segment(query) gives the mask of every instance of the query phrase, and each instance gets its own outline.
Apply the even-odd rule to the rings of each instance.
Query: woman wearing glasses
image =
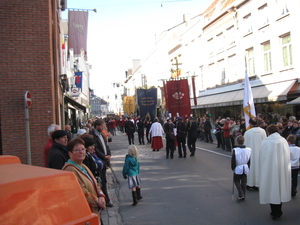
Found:
[[[98,212],[105,208],[106,204],[105,198],[106,198],[101,189],[98,183],[91,172],[88,167],[83,164],[83,160],[85,159],[86,155],[85,142],[80,138],[75,138],[70,141],[67,146],[68,152],[70,159],[67,161],[62,169],[63,170],[69,171],[74,173],[80,185],[89,205],[92,212],[97,214],[100,219],[100,215]]]

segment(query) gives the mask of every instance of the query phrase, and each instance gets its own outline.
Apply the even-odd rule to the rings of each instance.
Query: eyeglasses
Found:
[[[72,151],[77,153],[83,151],[81,152],[85,152],[87,150],[85,148],[81,149],[75,149]]]

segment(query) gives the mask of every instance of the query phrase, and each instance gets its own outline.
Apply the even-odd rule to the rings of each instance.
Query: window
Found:
[[[245,33],[249,33],[252,32],[252,27],[251,14],[249,14],[243,18],[244,21]]]
[[[250,76],[255,74],[255,70],[254,57],[254,49],[252,48],[247,50],[246,49],[247,65],[248,75],[250,75]]]
[[[218,65],[218,72],[216,72],[220,74],[220,83],[221,85],[226,83],[226,81],[225,68],[224,59],[223,59],[219,61],[218,62],[217,67]]]
[[[229,27],[226,31],[226,41],[228,46],[231,46],[235,44],[235,37],[234,30],[234,26]]]
[[[263,55],[264,63],[264,72],[267,73],[265,72],[270,72],[272,69],[271,52],[271,47],[270,42],[265,42],[267,43],[263,43],[262,46]]]
[[[284,67],[293,65],[292,53],[292,49],[291,38],[290,34],[289,34],[282,37],[281,38],[282,49],[283,57],[283,63]]]
[[[268,14],[268,9],[267,4],[266,4],[262,6],[258,9],[259,13],[259,21],[261,26],[267,25],[269,23]]]
[[[216,82],[215,83],[217,73],[216,72],[216,66],[213,62],[212,64],[209,64],[208,69],[208,74],[206,75],[205,84],[206,82],[206,87],[211,87],[215,86]]]
[[[217,45],[218,51],[222,51],[224,48],[224,37],[223,32],[217,35]]]
[[[278,9],[279,15],[283,16],[289,13],[289,9],[288,7],[287,0],[277,0]]]
[[[212,38],[207,41],[208,46],[207,44],[208,51],[208,55],[213,55],[214,50],[213,39],[214,38]]]
[[[226,71],[226,72],[230,77],[232,80],[236,80],[238,79],[236,71],[237,66],[236,63],[236,55],[232,55],[228,57],[228,67]]]

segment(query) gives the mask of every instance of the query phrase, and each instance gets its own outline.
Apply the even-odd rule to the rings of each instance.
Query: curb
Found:
[[[111,168],[107,170],[107,179],[108,191],[111,201],[111,203],[115,206],[111,207],[107,207],[103,212],[102,210],[101,216],[103,223],[103,225],[123,225],[121,214],[119,212],[119,203],[118,199],[119,193],[119,185],[117,181],[116,180],[113,170]]]

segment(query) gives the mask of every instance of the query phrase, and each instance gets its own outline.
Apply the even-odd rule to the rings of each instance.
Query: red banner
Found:
[[[167,103],[166,101],[168,112],[175,116],[178,112],[180,117],[189,117],[191,113],[190,99],[189,94],[189,90],[188,81],[187,79],[183,79],[181,80],[173,80],[167,81],[166,87],[167,95],[166,93],[167,99]]]
[[[86,57],[87,47],[87,41],[88,21],[88,11],[70,11],[69,9],[68,16],[68,47],[69,49],[73,48],[74,50],[74,54],[77,55],[81,54],[81,49],[83,49],[85,53],[85,57]]]

